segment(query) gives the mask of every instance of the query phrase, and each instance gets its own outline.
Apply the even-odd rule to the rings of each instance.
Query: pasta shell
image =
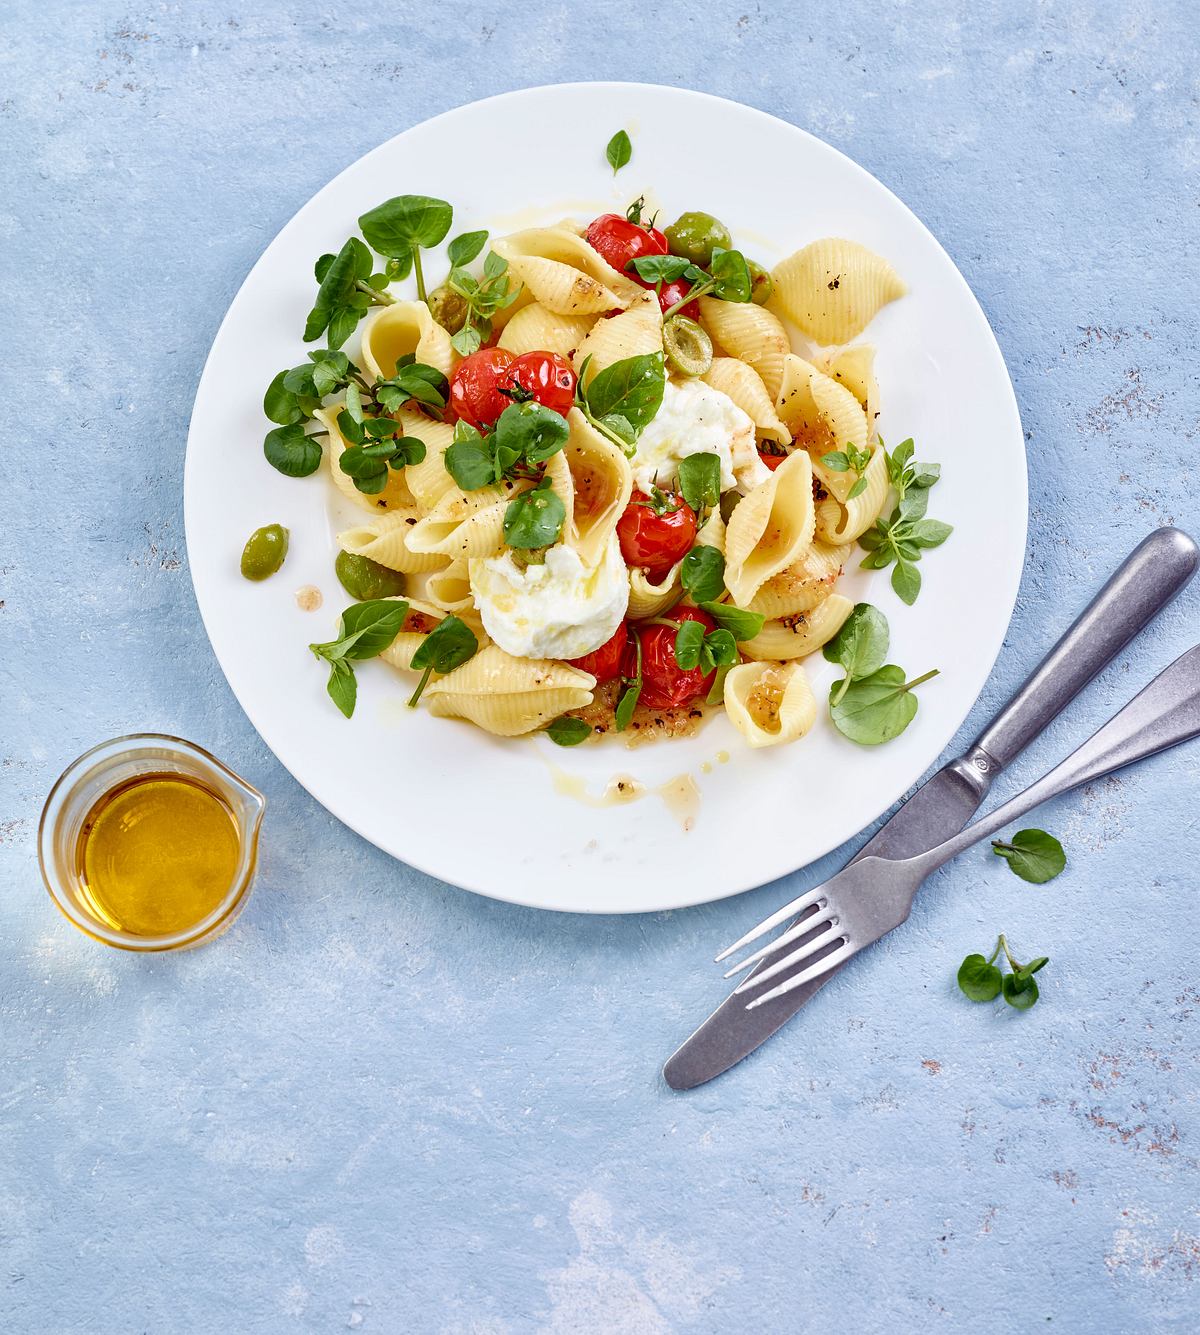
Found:
[[[736,303],[703,296],[700,301],[703,325],[714,341],[729,356],[747,364],[759,374],[770,398],[774,400],[779,392],[783,368],[783,360],[790,350],[787,334],[777,316],[765,308],[752,302]]]
[[[572,476],[574,493],[566,539],[575,548],[586,565],[596,565],[632,493],[632,474],[628,460],[622,451],[593,429],[578,409],[572,408],[568,415],[570,436],[563,452]]]
[[[407,545],[407,537],[419,521],[419,512],[415,510],[393,510],[371,521],[344,531],[338,535],[338,543],[344,551],[365,557],[395,571],[410,573],[436,569],[447,564],[447,558],[434,554],[412,552]]]
[[[661,307],[654,292],[647,292],[637,299],[622,313],[595,321],[586,337],[578,344],[572,357],[573,368],[579,373],[585,360],[590,358],[585,383],[589,383],[598,372],[619,361],[636,356],[661,352],[663,347]]]
[[[461,666],[428,686],[423,697],[434,716],[463,718],[498,736],[515,736],[532,731],[567,711],[591,704],[596,678],[557,660],[515,658],[490,644]]]
[[[639,285],[609,266],[584,239],[564,229],[536,227],[495,241],[492,249],[508,261],[511,272],[544,307],[558,314],[582,315],[622,309],[642,291]]]
[[[809,244],[780,263],[772,273],[775,290],[773,300],[806,336],[823,345],[848,343],[862,332],[882,307],[906,294],[907,287],[887,261],[858,242],[839,238],[825,238]]]
[[[837,634],[853,609],[852,600],[835,593],[830,595],[806,613],[797,614],[766,622],[758,635],[738,645],[741,651],[749,659],[783,661],[805,657],[820,648]]]
[[[803,668],[797,663],[753,662],[732,668],[724,679],[724,704],[730,719],[751,747],[760,748],[797,740],[809,732],[815,722],[817,711],[815,699]]]
[[[425,301],[401,301],[383,308],[369,318],[364,326],[361,341],[361,362],[371,381],[378,377],[388,378],[394,376],[399,358],[412,354],[418,362],[435,367],[448,377],[458,359],[448,332],[434,321]]]
[[[506,481],[496,485],[465,493],[456,487],[444,494],[430,512],[415,525],[408,536],[408,550],[418,553],[435,553],[457,559],[494,554],[503,545],[503,518],[511,498],[533,485],[528,481],[514,482]]]
[[[339,459],[348,444],[337,425],[337,416],[341,406],[336,404],[316,410],[314,416],[330,433],[323,452],[328,465],[330,475],[338,492],[347,500],[375,514],[397,508],[407,509],[413,507],[414,499],[406,480],[407,469],[390,471],[384,490],[371,496],[356,489],[352,478],[339,467]]]
[[[695,545],[711,546],[724,553],[726,540],[726,524],[718,508],[714,508],[709,513],[703,525],[697,532],[695,539]]]
[[[786,359],[778,410],[795,442],[806,447],[812,457],[814,473],[827,492],[843,503],[859,477],[853,470],[834,471],[821,461],[830,451],[845,451],[849,445],[863,451],[868,442],[868,423],[861,406],[850,390],[800,357],[790,354]]]
[[[534,303],[533,293],[527,288],[521,285],[520,280],[514,275],[510,275],[510,283],[516,291],[516,296],[510,304],[498,310],[491,318],[493,334],[500,334],[517,315]]]
[[[777,414],[774,403],[757,371],[745,363],[732,357],[714,358],[711,368],[700,378],[708,385],[726,395],[754,421],[758,437],[771,439],[785,445],[790,443],[791,436],[786,426]]]
[[[770,618],[779,618],[808,611],[828,597],[853,549],[849,544],[833,547],[815,541],[808,552],[795,563],[765,582],[746,608]]]
[[[380,659],[398,670],[411,670],[411,659],[425,639],[429,629],[412,629],[414,624],[435,623],[443,619],[446,613],[425,602],[408,597],[409,611],[405,626],[388,647],[379,654]]]
[[[824,542],[831,544],[851,543],[863,534],[877,519],[889,492],[889,483],[886,468],[886,458],[882,447],[877,446],[863,475],[868,485],[860,495],[842,504],[833,496],[828,496],[817,506],[815,528],[818,537]]]
[[[868,441],[873,444],[877,436],[876,424],[880,413],[879,387],[874,368],[876,350],[871,344],[855,344],[846,347],[831,349],[817,359],[817,367],[851,392],[862,407],[868,424]]]
[[[563,315],[554,313],[538,303],[531,303],[519,310],[506,325],[498,341],[498,346],[518,356],[531,351],[547,351],[567,358],[586,336],[593,323],[593,317],[584,315]]]
[[[680,577],[681,563],[676,563],[658,583],[653,582],[644,569],[632,568],[629,573],[630,591],[627,615],[633,621],[655,616],[678,602],[682,591]]]
[[[814,528],[814,509],[811,466],[807,452],[795,451],[762,483],[741,500],[732,513],[726,528],[726,584],[738,606],[746,607],[766,581],[798,560],[811,546]]]
[[[421,462],[407,465],[404,471],[404,477],[417,505],[423,510],[429,510],[448,491],[455,486],[453,479],[446,469],[443,456],[453,439],[454,429],[450,423],[435,421],[421,414],[403,408],[393,416],[402,423],[405,436],[414,436],[426,445],[426,456]]]

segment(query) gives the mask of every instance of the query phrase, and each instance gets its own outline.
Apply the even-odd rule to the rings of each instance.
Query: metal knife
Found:
[[[911,795],[852,860],[869,855],[903,859],[924,852],[960,831],[977,811],[999,771],[1009,764],[1075,697],[1188,583],[1200,563],[1200,549],[1186,533],[1166,526],[1152,533],[1136,548],[1024,684],[967,751],[941,769]],[[750,1012],[746,1008],[747,996],[730,996],[666,1062],[662,1072],[670,1088],[682,1091],[703,1084],[735,1065],[784,1025],[840,969],[836,969]],[[797,964],[797,970],[810,966],[820,955]],[[789,976],[774,977],[773,986]]]

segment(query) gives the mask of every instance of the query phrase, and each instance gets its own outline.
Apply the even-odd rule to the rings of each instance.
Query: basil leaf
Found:
[[[1002,977],[1000,969],[987,961],[982,954],[974,953],[966,956],[959,968],[957,975],[958,986],[965,996],[975,1002],[987,1002],[993,1000],[1000,993],[1002,985]]]
[[[308,646],[317,656],[331,661],[339,658],[361,660],[374,657],[390,646],[401,629],[409,610],[408,601],[392,599],[373,599],[353,604],[342,613],[339,639],[332,641]]]
[[[424,639],[411,659],[411,667],[418,670],[431,668],[443,675],[469,660],[478,651],[478,641],[473,631],[458,617],[451,615],[443,619]]]
[[[701,652],[705,638],[705,628],[702,622],[692,620],[685,620],[679,625],[674,642],[674,654],[677,665],[686,672],[699,667]]]
[[[992,840],[992,848],[995,854],[1006,859],[1011,870],[1022,879],[1030,883],[1041,884],[1052,880],[1062,872],[1066,864],[1066,856],[1060,841],[1043,830],[1029,829],[1017,832],[1010,841]]]
[[[831,686],[830,703],[831,717],[838,730],[849,739],[861,745],[878,745],[894,738],[905,730],[917,713],[918,704],[913,688],[936,674],[936,670],[908,682],[904,670],[896,665],[886,665],[862,679],[836,682]]]
[[[680,575],[683,590],[698,604],[715,600],[725,592],[724,578],[725,562],[723,554],[716,548],[704,545],[696,545],[682,559]]]
[[[502,451],[511,455],[511,463],[523,457],[531,464],[542,463],[562,449],[569,437],[569,429],[565,419],[558,413],[531,400],[517,404],[512,404],[501,413],[495,425],[495,448],[498,459]]]
[[[448,245],[448,257],[451,265],[456,267],[470,263],[480,254],[488,238],[488,230],[478,230],[463,234],[453,239]]]
[[[640,696],[642,683],[639,677],[634,684],[627,687],[620,697],[614,711],[615,730],[619,732],[624,731],[631,721]]]
[[[649,283],[665,282],[670,283],[682,277],[691,266],[691,262],[687,258],[671,255],[648,255],[635,258],[626,265],[626,270],[634,270],[640,278]]]
[[[709,613],[721,628],[728,631],[738,642],[753,639],[761,630],[766,618],[761,614],[747,611],[731,605],[709,600],[699,604],[703,610]]]
[[[352,665],[343,659],[334,659],[329,664],[330,670],[326,688],[330,697],[346,718],[350,718],[354,713],[357,691],[356,677]]]
[[[1037,1003],[1039,992],[1036,980],[1020,971],[1004,975],[1002,985],[1002,993],[1005,1001],[1017,1010],[1027,1010]]]
[[[447,234],[453,219],[452,206],[445,201],[421,195],[401,195],[388,200],[359,217],[359,226],[368,244],[381,255],[397,259],[410,254],[415,247],[429,248],[440,244]]]
[[[720,503],[721,461],[716,453],[699,453],[686,456],[679,461],[677,473],[680,490],[686,502],[696,513]]]
[[[870,604],[858,603],[837,634],[823,648],[823,655],[827,661],[840,664],[845,671],[847,682],[868,676],[880,669],[886,660],[890,639],[889,625],[884,614]]]
[[[314,268],[314,275],[319,286],[322,283],[330,267],[333,263],[335,259],[335,255],[331,253],[325,253],[320,256],[315,263]]]
[[[280,472],[293,477],[307,476],[315,471],[321,463],[322,451],[319,440],[307,434],[300,424],[291,424],[278,427],[267,433],[264,442],[264,453],[268,462]]]
[[[909,561],[899,558],[891,577],[892,588],[905,604],[911,606],[919,595],[922,579],[919,569]]]
[[[300,422],[304,415],[298,400],[298,395],[285,387],[284,382],[289,372],[283,370],[274,377],[264,395],[263,406],[265,415],[270,420],[284,426]]]
[[[714,248],[709,270],[713,281],[712,295],[720,299],[733,302],[747,302],[751,299],[752,283],[747,263],[743,255],[739,251]]]
[[[628,446],[636,444],[637,434],[628,419],[618,413],[611,413],[598,420]]]
[[[621,129],[613,135],[606,147],[606,158],[613,171],[614,175],[631,160],[632,150],[630,137],[625,130]]]
[[[599,372],[591,381],[586,390],[587,405],[592,415],[601,419],[613,414],[623,417],[632,429],[635,439],[658,412],[662,402],[665,382],[664,356],[660,352],[620,360]]]
[[[586,740],[592,734],[593,728],[580,718],[564,715],[551,721],[544,730],[553,742],[561,746],[568,747],[575,746]]]
[[[538,486],[515,497],[506,508],[503,523],[505,540],[511,548],[525,550],[543,548],[558,541],[566,516],[564,501],[551,489],[548,479],[544,479]]]

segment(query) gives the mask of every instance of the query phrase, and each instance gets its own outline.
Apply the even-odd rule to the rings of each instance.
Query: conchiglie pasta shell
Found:
[[[390,569],[404,573],[413,573],[436,569],[447,564],[447,558],[434,554],[412,552],[407,545],[407,537],[419,521],[419,512],[414,509],[390,511],[368,522],[338,533],[338,543],[344,551],[367,558]]]
[[[663,347],[661,307],[654,292],[647,292],[620,314],[595,321],[585,338],[579,343],[572,356],[572,363],[578,375],[585,360],[589,359],[585,385],[598,373],[617,362],[633,357],[661,352]]]
[[[842,503],[859,479],[854,470],[834,471],[821,462],[830,451],[845,451],[849,445],[861,451],[868,443],[868,423],[861,406],[850,390],[800,357],[790,354],[786,359],[779,403],[779,413],[796,443],[806,446],[812,458],[814,472],[826,491]]]
[[[314,416],[330,432],[323,451],[328,465],[330,475],[337,490],[345,499],[375,514],[398,508],[412,508],[414,500],[405,476],[407,469],[390,470],[384,490],[374,495],[367,495],[356,488],[352,478],[340,468],[339,459],[348,444],[337,425],[337,417],[342,405],[338,404],[316,410]]]
[[[537,228],[516,233],[496,241],[492,249],[508,261],[511,274],[525,286],[536,300],[551,311],[566,315],[584,315],[622,309],[643,290],[633,280],[611,268],[585,240],[569,231],[553,228]]]
[[[697,532],[695,539],[695,545],[711,546],[724,553],[726,540],[726,524],[718,508],[713,508],[709,513],[703,525]]]
[[[883,306],[907,293],[907,287],[887,261],[858,242],[837,238],[826,238],[813,242],[780,263],[773,272],[774,300],[805,335],[821,345],[844,344],[857,337]]]
[[[829,596],[852,551],[850,544],[832,547],[816,541],[799,560],[764,583],[746,609],[770,618],[778,618],[810,610]]]
[[[790,350],[787,334],[777,316],[765,308],[752,302],[736,303],[703,296],[700,300],[702,323],[713,340],[729,356],[747,364],[759,374],[771,400],[778,395],[782,376],[783,360]]]
[[[681,588],[680,575],[681,563],[676,563],[660,582],[654,583],[644,569],[634,568],[629,570],[630,590],[627,614],[630,620],[640,620],[657,615],[680,600]]]
[[[563,452],[572,476],[574,495],[565,538],[579,553],[585,565],[594,566],[599,560],[632,493],[632,475],[628,459],[621,450],[596,432],[578,409],[572,408],[568,415],[570,436]]]
[[[498,346],[518,356],[531,351],[545,351],[568,357],[586,336],[593,323],[593,316],[574,316],[557,314],[536,303],[531,303],[516,313],[506,325],[498,341]]]
[[[443,455],[453,440],[454,428],[450,423],[435,421],[421,414],[403,408],[393,416],[402,423],[404,435],[416,437],[426,445],[426,456],[421,462],[407,465],[404,471],[404,477],[418,507],[427,512],[448,491],[456,485],[445,467]]]
[[[815,530],[822,541],[832,544],[851,543],[863,534],[877,519],[890,490],[883,447],[876,446],[872,458],[863,475],[867,483],[865,490],[858,496],[842,505],[833,495],[826,498],[817,506]]]
[[[760,748],[797,740],[809,732],[816,719],[817,709],[814,697],[803,668],[797,663],[751,662],[732,668],[724,679],[724,704],[730,719],[751,747]]]
[[[492,644],[479,651],[472,659],[427,687],[423,697],[432,715],[467,719],[490,733],[501,736],[517,736],[534,730],[569,710],[581,708],[591,703],[596,678],[556,660],[514,658]]]
[[[880,411],[879,387],[874,368],[876,350],[872,344],[855,344],[828,350],[817,359],[817,367],[851,392],[862,407],[868,424],[868,441],[874,444],[877,435],[876,426]]]
[[[820,648],[837,634],[853,609],[852,601],[838,594],[831,594],[808,612],[766,622],[758,635],[738,645],[741,651],[749,659],[784,661],[805,657]]]
[[[507,482],[465,493],[456,487],[442,496],[430,512],[415,525],[408,537],[408,547],[412,552],[435,553],[456,559],[490,556],[499,550],[503,542],[503,520],[507,506],[512,498],[532,485],[529,481]]]
[[[448,377],[458,360],[448,332],[434,321],[427,305],[422,301],[402,301],[383,308],[368,318],[364,325],[361,342],[361,362],[371,381],[378,377],[388,378],[394,375],[399,359],[412,353],[417,362],[435,367]]]
[[[747,607],[765,581],[798,560],[811,546],[814,528],[814,512],[811,463],[805,451],[795,451],[762,483],[740,501],[727,523],[725,547],[726,565],[726,584],[738,606]]]
[[[495,313],[490,319],[494,336],[500,334],[516,316],[535,302],[533,294],[528,288],[523,286],[515,275],[509,274],[511,289],[516,291],[516,295],[512,302]]]
[[[380,653],[379,658],[394,668],[406,671],[411,670],[411,661],[413,656],[424,641],[428,632],[402,629],[390,646]],[[443,611],[423,601],[407,598],[410,614],[417,613],[435,622],[443,619],[445,615]]]
[[[758,437],[771,439],[781,444],[789,444],[792,436],[777,414],[773,401],[757,371],[745,363],[732,357],[714,358],[711,368],[700,378],[707,384],[726,395],[754,421]]]

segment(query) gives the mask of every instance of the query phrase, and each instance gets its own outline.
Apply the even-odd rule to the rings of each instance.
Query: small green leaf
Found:
[[[889,648],[890,634],[887,619],[878,609],[869,604],[858,603],[835,637],[822,648],[826,660],[841,665],[846,674],[845,685],[854,680],[869,676],[883,666]]]
[[[626,265],[626,269],[635,271],[640,278],[651,284],[660,282],[669,283],[681,278],[690,267],[690,261],[682,257],[671,255],[647,255],[635,258]]]
[[[933,548],[942,544],[950,535],[953,531],[953,526],[940,521],[922,518],[911,526],[909,534],[910,540],[921,548]]]
[[[452,206],[445,201],[421,195],[401,195],[388,200],[359,217],[359,226],[368,244],[382,256],[394,258],[411,256],[414,247],[429,248],[439,245],[448,233],[453,217]]]
[[[498,481],[495,457],[490,440],[469,424],[460,421],[455,424],[454,439],[443,455],[444,466],[462,490],[467,491],[477,490]]]
[[[841,472],[848,471],[850,467],[850,461],[845,451],[833,451],[823,456],[821,461],[824,466],[832,471]]]
[[[630,137],[625,130],[621,129],[612,136],[606,148],[606,158],[613,171],[614,175],[631,160],[632,148]]]
[[[697,604],[713,601],[721,597],[725,590],[724,580],[725,564],[724,556],[717,548],[705,545],[695,545],[683,558],[680,575],[683,589]]]
[[[458,617],[451,615],[443,619],[425,638],[412,657],[411,668],[422,671],[422,676],[415,691],[408,701],[409,707],[415,707],[432,673],[446,674],[469,660],[478,651],[478,640],[473,631]]]
[[[1062,872],[1066,864],[1066,855],[1059,840],[1040,829],[1028,829],[1017,832],[1008,842],[996,840],[991,843],[994,853],[1006,859],[1011,870],[1022,879],[1030,883],[1041,884],[1052,880]]]
[[[304,415],[299,403],[298,396],[285,387],[284,382],[289,372],[283,371],[276,375],[268,387],[263,400],[264,412],[268,419],[281,425],[286,426],[302,421]]]
[[[859,477],[847,494],[847,501],[855,499],[865,491],[868,484],[867,477]]]
[[[268,462],[280,472],[293,477],[308,476],[319,467],[322,457],[320,441],[306,433],[302,425],[291,424],[278,427],[267,433],[264,442],[264,453]]]
[[[316,656],[330,661],[343,658],[357,660],[373,658],[390,646],[401,629],[409,610],[407,601],[400,599],[373,599],[353,604],[342,613],[339,636],[336,640],[308,646]]]
[[[636,684],[626,688],[620,697],[614,711],[615,730],[619,732],[624,731],[632,720],[641,691],[641,683],[640,678]]]
[[[702,622],[688,619],[680,622],[674,641],[674,654],[677,665],[686,672],[699,667],[701,652],[705,638],[705,628]]]
[[[838,730],[849,739],[862,745],[878,745],[894,738],[905,730],[917,713],[918,703],[912,689],[938,673],[936,669],[909,682],[903,669],[894,665],[886,665],[869,675],[857,680],[835,682],[831,687],[830,702],[831,717]]]
[[[716,453],[699,453],[686,456],[679,461],[677,472],[680,491],[687,504],[698,514],[705,508],[709,508],[719,504],[721,491],[721,459]]]
[[[891,584],[898,597],[907,605],[913,605],[920,591],[922,581],[920,572],[916,566],[905,560],[898,560],[892,574]]]
[[[958,987],[973,1002],[985,1002],[993,1000],[999,995],[1002,985],[1002,975],[1000,969],[990,962],[982,954],[968,954],[960,965],[957,975]]]
[[[717,667],[731,668],[740,660],[735,633],[725,627],[720,627],[704,636],[704,648],[701,665],[707,670]]]
[[[713,282],[712,295],[722,300],[741,303],[751,301],[752,283],[747,263],[743,255],[739,251],[714,248],[709,268]]]
[[[559,495],[550,488],[549,479],[544,479],[538,486],[515,497],[506,508],[503,523],[505,540],[511,548],[525,550],[543,548],[558,541],[566,516],[565,504]]]
[[[663,354],[658,352],[620,360],[605,368],[592,379],[585,392],[587,409],[595,418],[604,418],[611,414],[618,414],[628,422],[636,438],[657,413],[662,402],[666,377]]]
[[[565,417],[533,400],[524,402],[512,404],[501,413],[495,425],[495,450],[498,456],[502,450],[506,452],[513,462],[523,458],[531,464],[543,463],[563,448],[570,434]]]
[[[357,688],[356,676],[352,665],[343,659],[335,659],[329,662],[329,675],[326,688],[329,696],[346,718],[350,718],[354,712],[356,702]]]
[[[488,238],[488,230],[478,230],[462,234],[451,241],[448,247],[448,257],[451,265],[456,267],[468,264],[480,254]]]
[[[544,730],[553,742],[564,747],[575,746],[586,740],[593,732],[592,726],[577,717],[565,715],[553,720]]]
[[[1036,1003],[1039,997],[1038,985],[1032,976],[1025,975],[1023,971],[1004,975],[1002,985],[1003,997],[1008,1004],[1018,1010],[1028,1010]]]
[[[730,632],[736,641],[744,641],[752,639],[760,633],[765,620],[764,615],[744,610],[728,604],[707,600],[699,603],[700,607],[711,615],[720,627]]]

